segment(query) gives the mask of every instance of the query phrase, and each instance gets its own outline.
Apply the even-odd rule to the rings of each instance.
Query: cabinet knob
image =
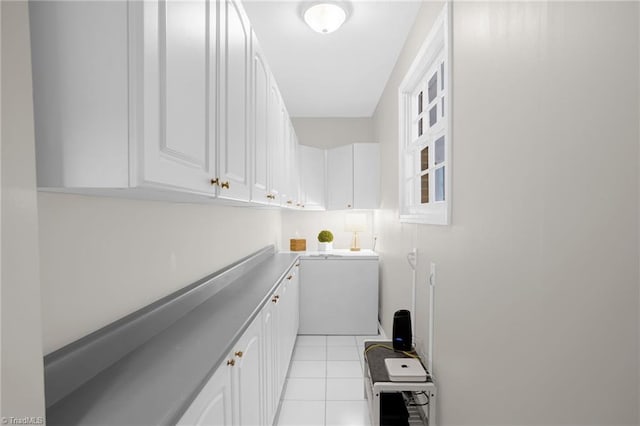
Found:
[[[348,203],[347,208],[351,208],[352,206],[353,205],[349,204]]]
[[[274,303],[277,303],[278,302],[278,298],[276,297],[274,297],[270,300]]]
[[[294,276],[290,275],[287,277],[287,280],[291,280],[293,277]]]
[[[229,189],[230,185],[229,181],[225,182],[222,182],[220,185],[221,188],[224,188]]]
[[[271,194],[267,194],[266,197],[269,199],[273,199],[277,198],[275,196]]]
[[[289,200],[285,203],[289,204],[293,204],[293,201],[291,200]]]
[[[236,353],[235,351],[235,356],[239,358],[241,358],[243,356],[243,352],[241,351],[237,351]]]
[[[212,186],[217,185],[219,185],[219,178],[214,178],[216,179],[211,179],[210,182]]]
[[[227,360],[227,366],[234,366],[235,364],[235,360],[233,359],[229,360]]]
[[[299,262],[294,265],[295,267],[299,267],[300,263]]]

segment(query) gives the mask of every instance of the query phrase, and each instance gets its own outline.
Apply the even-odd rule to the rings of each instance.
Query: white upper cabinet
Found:
[[[220,64],[220,124],[218,144],[220,158],[219,163],[219,197],[237,200],[248,201],[250,189],[249,174],[249,134],[250,112],[251,33],[249,22],[239,2],[230,0],[218,3],[221,9],[220,31],[221,35]]]
[[[42,2],[29,3],[32,58],[37,169],[37,183],[39,187],[60,188],[125,188],[129,186],[129,153],[128,28],[127,24],[128,6],[126,2]]]
[[[236,0],[153,0],[141,2],[38,1],[30,3],[30,9],[38,185],[41,189],[109,195],[195,201],[217,198],[292,207],[300,203],[295,156],[297,141],[285,105],[240,2]]]
[[[216,94],[216,3],[205,0],[184,2],[178,0],[159,2],[131,2],[133,20],[131,30],[133,43],[131,47],[133,116],[134,141],[139,143],[139,163],[132,162],[132,169],[140,168],[132,180],[133,185],[158,184],[204,193],[212,193],[210,180],[215,174]]]
[[[305,210],[325,210],[325,159],[326,151],[322,149],[303,145],[299,145],[298,150],[299,168],[301,188],[301,201]]]
[[[270,176],[269,183],[268,196],[272,205],[280,205],[282,196],[282,185],[283,179],[282,174],[283,164],[284,114],[283,104],[281,98],[280,93],[274,79],[270,79],[268,118],[268,130],[269,164]]]
[[[252,180],[251,201],[262,204],[269,204],[269,198],[267,198],[269,185],[269,147],[268,143],[269,97],[269,72],[266,60],[263,55],[258,42],[253,33],[252,36],[252,74],[253,84],[252,88],[253,98],[252,102],[253,114],[252,139],[253,143],[252,148]]]
[[[327,209],[332,210],[353,208],[353,149],[352,145],[347,145],[327,150]]]
[[[339,147],[327,150],[327,209],[331,210],[346,209],[373,209],[378,208],[380,179],[379,164],[379,145],[374,143],[359,143]]]

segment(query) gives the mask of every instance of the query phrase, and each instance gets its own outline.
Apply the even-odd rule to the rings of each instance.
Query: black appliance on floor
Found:
[[[393,330],[393,334],[392,341],[394,350],[403,351],[412,351],[412,335],[410,311],[406,310],[399,310],[394,313]]]

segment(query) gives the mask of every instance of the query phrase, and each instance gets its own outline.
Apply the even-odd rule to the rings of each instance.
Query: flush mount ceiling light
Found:
[[[346,10],[337,3],[314,3],[305,10],[303,14],[304,21],[315,31],[322,34],[328,34],[337,30],[344,22],[346,20],[347,14]]]

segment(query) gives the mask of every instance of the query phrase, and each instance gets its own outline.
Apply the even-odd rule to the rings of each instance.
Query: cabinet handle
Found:
[[[350,204],[348,204],[347,207],[350,208],[353,206]]]
[[[235,364],[235,360],[233,359],[227,361],[227,366],[234,366]]]
[[[291,200],[289,200],[285,203],[289,204],[293,204],[293,201]]]
[[[300,263],[299,262],[295,264],[295,267],[299,267]]]
[[[275,196],[271,194],[267,194],[266,197],[269,199],[273,199],[277,198]]]
[[[219,178],[214,178],[216,179],[211,179],[210,182],[212,186],[217,185],[219,185]]]
[[[220,185],[221,188],[225,188],[228,189],[230,188],[230,184],[228,180],[227,182],[222,182]]]
[[[241,351],[237,351],[236,353],[235,351],[235,356],[238,356],[236,357],[241,358],[243,356],[243,352]]]
[[[291,280],[293,277],[294,276],[290,275],[287,277],[287,280]]]
[[[278,298],[277,297],[273,297],[271,301],[274,303],[277,303],[278,302]]]

